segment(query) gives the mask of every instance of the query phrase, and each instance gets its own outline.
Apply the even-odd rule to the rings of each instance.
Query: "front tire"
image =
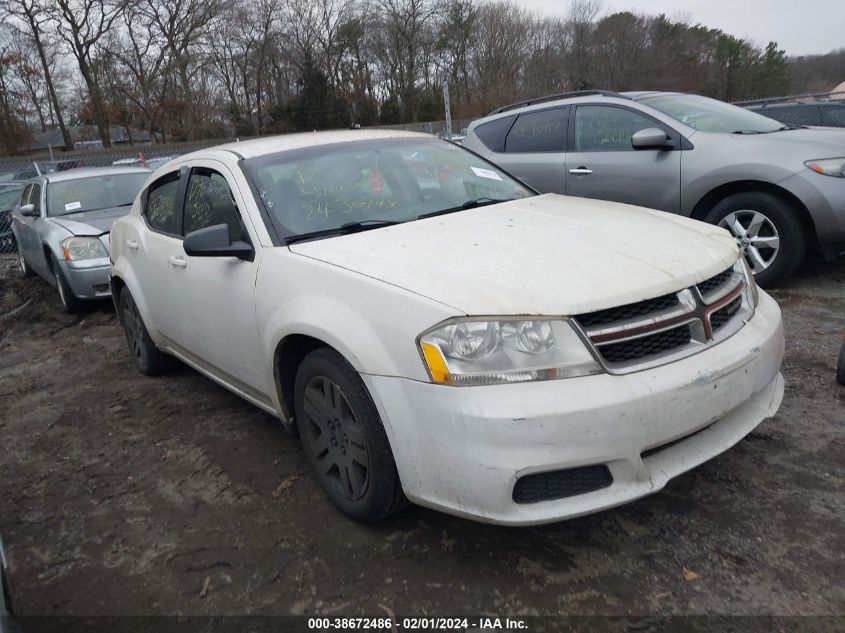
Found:
[[[54,278],[56,287],[65,312],[69,314],[74,314],[82,310],[83,306],[83,301],[76,297],[66,280],[55,256],[51,252],[50,257],[50,265]]]
[[[315,472],[318,482],[333,504],[351,519],[364,523],[376,522],[399,510],[405,502],[393,456],[381,419],[369,393],[360,376],[339,354],[328,348],[321,348],[307,355],[299,367],[295,381],[294,400],[295,418],[305,452]]]
[[[706,216],[705,221],[724,227],[732,234],[751,269],[758,284],[763,287],[772,287],[793,274],[799,267],[806,256],[807,244],[806,233],[793,206],[777,196],[769,193],[755,191],[738,193],[727,197],[718,203]]]
[[[34,271],[30,267],[25,258],[20,242],[17,242],[18,265],[20,272],[23,277],[30,277],[34,275]]]
[[[155,346],[141,317],[136,304],[128,288],[124,287],[121,291],[119,298],[119,316],[133,361],[137,368],[144,374],[151,376],[158,375],[165,372],[171,368],[173,363],[172,357],[162,352]]]
[[[844,339],[840,349],[839,355],[836,374],[836,378],[837,382],[841,385],[845,385],[845,341]]]

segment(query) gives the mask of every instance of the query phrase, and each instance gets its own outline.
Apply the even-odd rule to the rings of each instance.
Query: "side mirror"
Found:
[[[236,257],[242,259],[251,259],[254,251],[251,245],[243,241],[231,241],[229,235],[229,229],[227,224],[219,224],[191,232],[185,236],[183,246],[185,253],[190,256],[219,257]]]
[[[35,208],[34,204],[27,204],[20,207],[20,215],[27,217],[36,217],[39,215]]]
[[[634,149],[664,149],[670,146],[669,143],[670,139],[664,131],[658,128],[647,128],[638,131],[632,135],[631,142]]]

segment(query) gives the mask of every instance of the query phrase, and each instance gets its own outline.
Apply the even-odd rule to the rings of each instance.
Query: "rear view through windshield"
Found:
[[[47,183],[47,216],[59,216],[90,211],[131,205],[149,174],[145,172],[104,175]]]
[[[279,233],[286,237],[340,227],[350,222],[403,221],[416,220],[419,216],[457,207],[474,200],[508,200],[534,195],[530,190],[494,166],[455,145],[445,141],[417,139],[388,139],[319,146],[306,150],[293,150],[247,160],[244,165],[253,178],[261,200],[273,219]]]

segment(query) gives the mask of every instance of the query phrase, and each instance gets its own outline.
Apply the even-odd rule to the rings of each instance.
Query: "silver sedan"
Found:
[[[105,167],[101,168],[82,168],[42,175],[26,182],[18,205],[12,213],[12,230],[16,238],[20,270],[25,275],[38,274],[56,288],[66,311],[75,312],[88,300],[109,297],[109,238],[112,222],[127,213],[150,172],[141,167]]]

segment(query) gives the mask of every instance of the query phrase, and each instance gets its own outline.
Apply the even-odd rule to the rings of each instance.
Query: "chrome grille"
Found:
[[[741,327],[742,320],[735,317],[752,313],[752,309],[744,300],[745,279],[743,273],[732,267],[696,285],[674,293],[621,306],[574,316],[573,319],[591,344],[596,355],[610,373],[626,373],[672,361],[702,350],[708,344],[726,337]]]

